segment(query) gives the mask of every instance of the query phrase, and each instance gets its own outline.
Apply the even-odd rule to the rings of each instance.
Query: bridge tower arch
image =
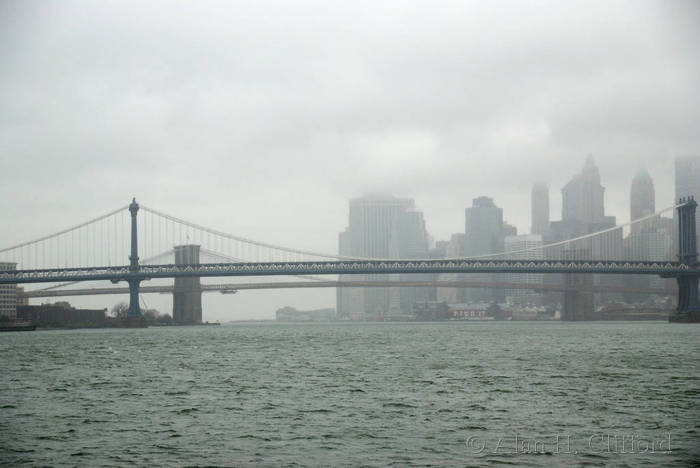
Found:
[[[696,242],[696,224],[695,220],[697,204],[693,196],[679,200],[681,204],[677,209],[678,213],[679,231],[679,262],[689,267],[698,267],[698,254]],[[700,279],[700,274],[696,273],[676,275],[678,286],[678,302],[676,310],[669,317],[669,322],[700,323],[700,305],[698,284]]]

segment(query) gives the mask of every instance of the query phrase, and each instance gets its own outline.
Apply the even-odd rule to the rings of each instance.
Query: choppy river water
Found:
[[[579,465],[680,466],[700,463],[700,326],[664,323],[481,323],[252,324],[209,327],[44,331],[0,334],[2,377],[0,381],[0,459],[4,464],[61,465],[350,465],[490,465],[502,463],[521,465]]]

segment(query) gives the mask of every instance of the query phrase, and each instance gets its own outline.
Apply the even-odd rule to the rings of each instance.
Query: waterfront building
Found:
[[[541,248],[543,244],[542,236],[538,234],[524,235],[506,236],[504,240],[504,247],[509,259],[543,259],[543,252]],[[507,303],[534,304],[540,304],[542,295],[532,290],[522,289],[507,289],[505,293]],[[542,286],[544,279],[544,275],[535,273],[517,274],[508,273],[505,276],[507,283],[530,284],[537,286]]]
[[[366,196],[350,200],[348,228],[339,235],[339,253],[344,256],[358,258],[390,259],[395,258],[426,258],[428,254],[428,238],[422,213],[416,210],[413,199],[384,196]],[[427,294],[427,288],[418,288],[426,291],[411,291],[407,288],[338,288],[336,299],[339,318],[370,319],[383,319],[392,316],[409,315],[414,301],[422,298],[422,294]],[[340,275],[340,281],[365,280],[399,280],[402,275]]]
[[[13,284],[9,284],[5,285],[0,285],[0,317],[6,320],[15,320],[17,315],[17,285]],[[0,262],[0,271],[16,270],[17,264],[13,262]]]
[[[77,309],[65,302],[58,302],[53,304],[31,305],[22,305],[17,308],[17,319],[21,321],[26,321],[41,327],[97,327],[104,326],[107,309]]]
[[[425,321],[431,321],[448,320],[450,317],[448,304],[443,301],[419,301],[413,304],[413,315],[416,320]]]
[[[483,304],[465,303],[457,303],[453,304],[448,304],[448,313],[450,320],[463,321],[477,321],[494,320],[502,317],[495,317],[493,314],[492,305],[481,303]]]
[[[329,308],[310,310],[298,310],[289,306],[287,306],[276,310],[276,321],[289,322],[328,322],[336,320],[336,313],[334,309]]]
[[[24,305],[29,305],[29,299],[28,297],[24,295],[25,290],[24,287],[22,287],[18,285],[17,288],[17,307]]]
[[[495,205],[492,198],[483,196],[474,199],[471,207],[465,209],[465,257],[476,257],[503,252],[504,226],[502,209]],[[466,300],[473,302],[503,302],[505,295],[503,290],[493,289],[471,289],[466,292]],[[463,277],[475,280],[499,281],[503,279],[503,274],[494,274],[480,275],[468,274]]]
[[[517,227],[508,223],[504,221],[502,234],[504,238],[508,236],[517,236],[518,234]]]

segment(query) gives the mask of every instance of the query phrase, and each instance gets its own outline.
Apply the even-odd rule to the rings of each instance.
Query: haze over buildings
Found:
[[[549,231],[550,215],[550,210],[549,189],[546,184],[540,183],[533,184],[531,195],[531,233],[534,234],[546,235]]]
[[[635,176],[632,181],[630,191],[630,220],[636,220],[649,215],[655,213],[655,192],[652,178],[647,170],[640,170]]]
[[[561,189],[562,199],[562,211],[561,220],[553,222],[550,227],[550,233],[553,239],[558,240],[568,239],[598,231],[615,226],[615,216],[605,216],[605,208],[604,197],[605,189],[602,185],[599,170],[591,156],[589,155],[582,170],[577,174]]]
[[[360,258],[393,259],[404,258],[426,258],[428,250],[428,238],[422,213],[415,208],[413,199],[408,199],[385,196],[368,196],[350,200],[348,228],[339,235],[339,253],[345,257]],[[337,293],[337,310],[340,317],[375,318],[387,315],[398,315],[410,313],[412,305],[416,300],[426,300],[427,293],[421,288],[358,288],[346,289],[338,288]],[[365,279],[374,280],[400,279],[402,275],[340,275],[341,280]]]
[[[543,245],[543,238],[541,234],[535,233],[531,234],[526,234],[510,236],[506,236],[504,240],[504,252],[517,252],[519,253],[509,255],[509,258],[516,259],[543,259],[544,255],[543,250],[536,250]],[[504,298],[508,301],[529,304],[537,304],[541,303],[541,294],[533,292],[532,290],[512,289],[506,289]],[[544,274],[530,273],[528,274],[505,274],[505,281],[509,283],[515,283],[544,284]]]
[[[700,200],[700,156],[684,156],[675,159],[675,200],[692,196],[697,200]],[[696,218],[696,232],[700,240],[700,216]]]
[[[504,225],[502,208],[496,206],[492,198],[484,196],[473,199],[472,206],[465,209],[465,256],[470,257],[482,256],[495,253],[504,252]],[[490,289],[485,290],[475,289],[465,291],[465,299],[474,302],[502,302],[505,297],[504,290]],[[489,274],[487,275],[464,275],[464,277],[474,279],[480,276],[485,276],[494,281],[502,280],[503,274]]]
[[[240,236],[310,250],[337,252],[338,232],[348,225],[347,200],[373,192],[416,199],[432,237],[445,241],[464,231],[464,211],[475,197],[491,197],[509,223],[527,234],[532,226],[530,191],[536,181],[549,186],[551,221],[558,221],[562,206],[559,191],[581,168],[586,154],[593,153],[605,190],[605,214],[624,222],[630,210],[629,183],[635,171],[644,166],[653,177],[657,209],[674,203],[674,159],[678,155],[700,155],[700,108],[689,103],[700,102],[699,15],[698,2],[427,2],[208,2],[32,2],[9,0],[0,3],[0,211],[8,214],[0,226],[0,246],[9,246],[65,228],[125,204],[133,197],[169,213]],[[205,319],[270,318],[279,307],[293,305],[303,310],[332,306],[334,291],[269,291],[232,296],[205,295]],[[173,308],[169,297],[152,297],[149,306],[165,311]],[[80,298],[78,307],[102,308],[105,298]]]
[[[371,196],[349,200],[349,227],[339,235],[340,255],[355,258],[482,258],[486,261],[499,259],[502,252],[510,259],[545,259],[549,256],[541,249],[543,245],[606,230],[604,234],[593,237],[574,248],[563,245],[563,257],[577,260],[598,259],[644,259],[658,261],[673,259],[673,222],[670,217],[657,215],[627,228],[616,228],[615,217],[605,215],[605,192],[600,171],[590,155],[581,168],[562,188],[562,220],[549,221],[548,187],[536,182],[532,189],[532,221],[533,233],[517,235],[517,229],[504,221],[503,210],[488,196],[476,197],[465,211],[464,233],[453,233],[449,240],[439,240],[432,249],[423,213],[416,210],[413,199]],[[410,316],[418,307],[422,315],[429,315],[427,310],[441,310],[439,303],[454,304],[481,304],[504,303],[532,306],[562,304],[561,293],[538,293],[525,289],[462,289],[442,287],[420,288],[338,288],[337,305],[341,319],[393,319]],[[620,293],[585,293],[586,289],[596,285],[623,286],[635,289],[664,288],[669,280],[642,275],[638,276],[523,274],[449,274],[425,275],[425,280],[501,282],[538,285],[551,284],[572,284],[581,294],[561,312],[567,319],[589,319],[595,317],[594,307],[623,299]],[[655,188],[651,175],[645,170],[640,170],[633,177],[629,186],[630,219],[641,219],[655,213]],[[650,295],[628,292],[623,298],[634,303],[649,301]],[[373,275],[365,279],[418,279],[418,275]],[[353,281],[353,275],[340,277],[345,281]]]

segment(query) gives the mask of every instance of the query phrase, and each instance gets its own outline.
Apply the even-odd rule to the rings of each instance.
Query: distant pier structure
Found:
[[[185,324],[197,324],[202,322],[202,307],[200,277],[174,277],[173,304],[173,319],[176,323]],[[188,245],[174,246],[175,262],[176,265],[198,265],[200,262],[200,245]]]

